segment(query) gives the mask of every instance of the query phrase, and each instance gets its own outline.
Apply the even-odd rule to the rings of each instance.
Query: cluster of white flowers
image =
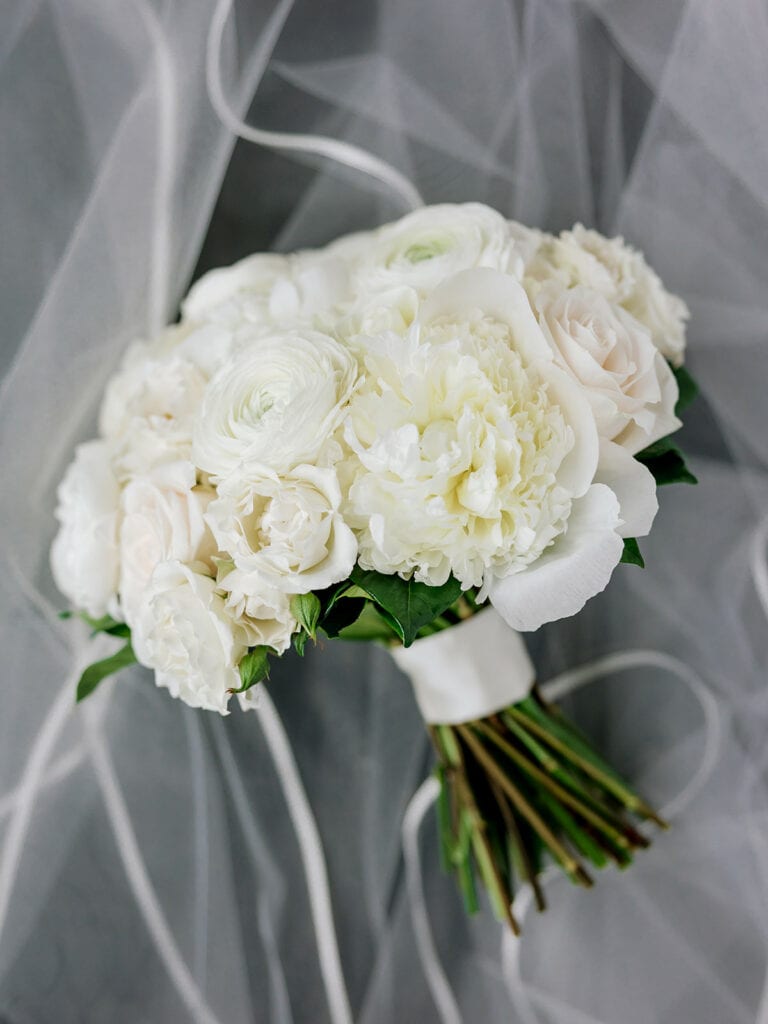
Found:
[[[59,489],[59,532],[51,553],[54,576],[61,591],[92,617],[108,613],[128,623],[138,660],[156,672],[157,682],[191,705],[226,711],[229,695],[239,684],[238,663],[249,648],[263,644],[282,654],[297,629],[291,599],[346,580],[355,566],[439,586],[451,576],[489,599],[512,627],[525,630],[573,613],[605,586],[623,551],[623,538],[647,534],[657,509],[655,479],[633,455],[678,428],[674,366],[682,362],[686,308],[662,284],[637,251],[579,226],[557,238],[524,227],[479,204],[429,206],[380,229],[339,239],[322,251],[255,256],[201,278],[183,304],[181,322],[151,341],[134,344],[107,389],[100,418],[100,439],[81,446]]]

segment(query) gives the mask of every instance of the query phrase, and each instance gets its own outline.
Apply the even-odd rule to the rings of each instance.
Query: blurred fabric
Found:
[[[6,1024],[93,1022],[325,1024],[480,1020],[532,1024],[749,1024],[767,1021],[768,820],[766,816],[768,600],[768,290],[768,10],[763,0],[419,0],[350,0],[214,3],[203,0],[5,0],[0,9],[0,306],[3,312],[0,407],[0,652],[0,1019]],[[512,943],[487,910],[467,920],[453,880],[441,874],[429,800],[409,806],[404,860],[402,818],[431,765],[425,733],[407,683],[381,649],[333,642],[277,664],[269,684],[316,821],[323,856],[297,827],[278,721],[254,712],[218,719],[174,703],[144,672],[123,673],[76,710],[73,683],[91,653],[85,634],[56,616],[63,604],[48,571],[55,489],[76,443],[92,435],[102,386],[128,343],[173,319],[192,276],[260,249],[308,247],[403,214],[403,196],[373,177],[311,153],[277,153],[234,138],[212,107],[205,58],[217,14],[224,28],[217,63],[227,104],[246,124],[278,132],[309,132],[350,143],[395,168],[429,202],[479,200],[529,224],[557,231],[578,221],[631,241],[691,308],[689,367],[703,388],[679,439],[701,484],[665,490],[654,533],[642,546],[648,568],[621,566],[608,590],[571,621],[549,625],[529,639],[541,681],[584,665],[586,683],[565,700],[571,712],[647,797],[669,810],[674,824],[625,876],[608,870],[589,893],[552,878],[547,914],[525,913],[523,940]],[[327,867],[335,935],[318,928],[318,862]]]

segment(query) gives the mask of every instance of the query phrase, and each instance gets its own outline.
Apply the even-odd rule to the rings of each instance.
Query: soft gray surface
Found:
[[[607,874],[588,895],[553,881],[549,914],[528,920],[517,966],[502,959],[499,930],[489,914],[466,921],[452,882],[439,874],[432,818],[422,828],[422,871],[436,946],[464,1020],[559,1024],[715,1024],[762,1021],[766,956],[765,679],[766,651],[766,346],[768,25],[763,3],[696,2],[436,0],[317,4],[302,0],[290,15],[247,117],[262,126],[321,131],[369,147],[413,179],[427,201],[479,199],[527,222],[558,229],[580,219],[633,240],[692,308],[690,365],[706,392],[682,437],[702,484],[664,494],[658,526],[643,548],[649,569],[621,568],[610,589],[573,621],[544,628],[530,643],[542,679],[615,650],[644,648],[677,658],[715,694],[723,738],[706,784],[627,877]],[[55,619],[60,603],[46,567],[55,487],[76,441],[90,435],[101,386],[128,340],[171,318],[192,273],[270,245],[290,250],[401,214],[399,201],[354,172],[259,151],[226,137],[207,103],[203,67],[211,6],[202,0],[135,6],[58,0],[5,7],[0,38],[0,175],[2,366],[19,354],[0,395],[2,700],[0,717],[0,894],[11,892],[0,942],[0,1016],[11,1024],[212,1020],[322,1024],[329,1019],[298,848],[256,715],[216,720],[174,704],[140,672],[121,678],[67,719],[51,751],[26,829],[19,785],[35,777],[29,760],[62,687],[69,708],[72,626]],[[383,651],[332,644],[277,667],[269,689],[284,719],[325,846],[342,961],[355,1020],[365,1024],[440,1020],[416,950],[404,883],[399,829],[405,805],[428,770],[428,750],[412,696]],[[681,677],[647,657],[645,666],[604,677],[573,698],[574,713],[649,797],[664,805],[692,779],[705,749],[702,709]],[[161,956],[124,869],[102,744],[106,744],[154,895],[187,972],[181,982]],[[252,3],[239,10],[237,47],[228,34],[224,62],[234,105],[246,109],[258,77],[258,46],[271,5]]]

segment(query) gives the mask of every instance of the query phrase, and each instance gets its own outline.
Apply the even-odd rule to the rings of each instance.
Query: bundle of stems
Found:
[[[469,913],[478,910],[476,876],[485,887],[495,914],[517,934],[521,931],[513,913],[514,892],[522,884],[531,884],[538,910],[546,909],[540,877],[548,859],[558,865],[575,885],[590,887],[593,883],[585,865],[601,868],[612,862],[622,869],[630,864],[636,851],[648,847],[649,841],[637,828],[634,820],[649,821],[665,829],[667,825],[596,752],[571,722],[535,689],[527,698],[487,718],[461,724],[430,726],[430,734],[438,756],[437,774],[441,787],[438,809],[443,866],[456,874]]]

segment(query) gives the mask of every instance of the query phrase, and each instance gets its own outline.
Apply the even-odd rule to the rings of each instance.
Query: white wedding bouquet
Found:
[[[669,437],[696,388],[682,367],[687,310],[632,247],[579,226],[557,237],[524,227],[479,204],[429,206],[382,228],[341,238],[324,249],[287,255],[259,254],[203,277],[185,298],[180,320],[149,341],[135,342],[107,388],[100,414],[100,438],[81,445],[60,487],[52,565],[55,582],[93,629],[122,641],[116,654],[87,668],[78,685],[79,700],[108,675],[136,661],[154,671],[156,683],[190,705],[226,714],[231,700],[253,708],[272,659],[324,636],[385,643],[411,679],[438,756],[441,831],[446,864],[456,871],[470,911],[476,907],[475,876],[479,875],[498,915],[516,928],[510,904],[518,882],[537,884],[545,854],[576,882],[590,884],[584,863],[625,865],[646,841],[631,819],[658,819],[539,692],[519,633],[576,613],[606,585],[620,561],[643,565],[637,539],[649,533],[657,511],[657,486],[676,481],[696,482]]]

